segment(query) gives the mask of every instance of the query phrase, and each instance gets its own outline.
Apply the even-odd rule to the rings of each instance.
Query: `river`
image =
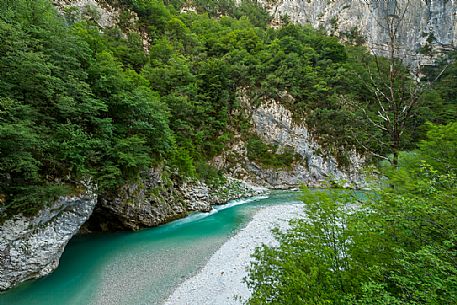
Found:
[[[214,252],[225,242],[248,223],[255,213],[265,206],[298,203],[298,192],[274,192],[269,195],[231,201],[224,205],[218,206],[210,213],[196,213],[185,218],[159,227],[133,232],[91,234],[73,238],[67,246],[56,271],[44,278],[27,282],[0,295],[0,305],[150,305],[161,304],[164,300],[179,284],[202,268]]]

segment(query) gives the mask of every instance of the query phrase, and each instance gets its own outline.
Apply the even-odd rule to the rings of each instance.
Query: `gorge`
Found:
[[[457,30],[457,3],[453,1],[400,0],[396,1],[296,0],[241,1],[177,0],[22,0],[0,2],[0,292],[0,304],[162,304],[176,287],[177,304],[184,304],[188,287],[196,287],[207,274],[205,263],[224,246],[244,233],[252,239],[252,251],[265,238],[272,246],[271,225],[277,219],[282,225],[297,213],[297,194],[285,191],[305,186],[357,189],[370,187],[370,178],[381,185],[393,176],[388,167],[410,166],[407,159],[422,155],[418,153],[434,124],[450,124],[457,118],[455,49]],[[396,58],[383,58],[391,49],[386,24],[398,20]],[[256,215],[267,215],[258,236],[242,230],[259,222]],[[435,173],[424,160],[414,161],[424,167],[411,173]],[[220,274],[213,275],[222,282],[229,281]],[[390,132],[400,126],[397,139]],[[245,299],[251,297],[243,285]],[[404,182],[399,178],[390,185]]]

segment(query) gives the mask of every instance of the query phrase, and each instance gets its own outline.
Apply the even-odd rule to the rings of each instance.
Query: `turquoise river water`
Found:
[[[27,282],[0,295],[0,305],[152,305],[159,304],[186,278],[196,273],[219,247],[240,229],[244,227],[258,210],[269,205],[298,203],[298,193],[288,192],[278,192],[265,196],[236,200],[217,207],[210,213],[198,213],[165,225],[132,233],[92,234],[73,238],[67,246],[56,271],[44,278]]]

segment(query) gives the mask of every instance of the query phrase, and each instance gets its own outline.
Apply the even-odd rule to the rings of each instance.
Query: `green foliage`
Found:
[[[0,113],[0,168],[1,172],[0,193],[5,200],[4,213],[8,215],[20,212],[30,214],[69,188],[64,185],[75,183],[88,175],[95,177],[102,190],[107,187],[113,188],[123,181],[137,176],[141,171],[158,162],[174,148],[175,140],[168,124],[169,113],[166,105],[162,104],[159,96],[150,89],[148,81],[127,67],[138,66],[141,62],[125,55],[132,52],[120,52],[119,45],[112,45],[111,37],[102,35],[90,24],[78,23],[70,28],[63,23],[50,2],[21,0],[14,2],[2,2],[2,18],[0,22],[0,35],[2,43],[0,55]],[[123,44],[132,50],[138,47],[130,38]]]
[[[0,1],[0,198],[8,205],[17,198],[30,198],[30,204],[25,209],[36,209],[35,204],[40,201],[33,189],[70,185],[88,176],[94,177],[102,192],[114,190],[129,179],[135,179],[149,167],[164,163],[172,172],[217,183],[221,174],[204,163],[222,152],[231,139],[234,131],[244,133],[251,127],[241,113],[237,93],[241,87],[259,100],[275,98],[294,113],[296,120],[305,119],[313,134],[328,151],[337,157],[342,165],[346,162],[344,151],[354,148],[385,153],[381,144],[387,135],[370,129],[360,105],[372,99],[358,76],[363,62],[372,60],[365,51],[340,44],[335,37],[329,37],[309,27],[289,24],[277,30],[267,27],[271,17],[256,1],[244,0],[236,6],[233,1],[193,1],[198,13],[178,13],[185,1],[175,0],[117,0],[110,3],[130,8],[140,19],[129,25],[129,13],[123,13],[120,28],[101,29],[96,23],[98,16],[90,7],[80,10],[68,9],[61,18],[49,0]],[[453,66],[443,73],[442,81],[425,95],[419,121],[408,127],[408,142],[412,146],[424,133],[426,121],[446,123],[454,116]],[[269,167],[288,167],[297,158],[291,150],[280,151],[252,137],[248,144],[249,158]],[[150,53],[145,53],[142,36],[133,29],[140,29],[149,33]],[[368,106],[369,115],[376,117],[376,111]],[[285,92],[292,98],[282,98]],[[428,160],[436,169],[440,166]]]
[[[448,173],[452,173],[456,174],[457,168],[457,121],[443,126],[436,126],[429,124],[429,130],[427,133],[427,141],[421,141],[419,144],[419,148],[426,162],[438,172]]]
[[[177,169],[179,173],[183,176],[191,177],[192,178],[196,177],[196,171],[194,163],[192,158],[189,153],[185,148],[179,147],[174,151],[173,159],[172,157],[170,164]]]
[[[225,181],[225,179],[222,172],[213,166],[208,164],[207,162],[199,162],[196,167],[196,171],[197,175],[198,178],[204,181],[208,184],[212,186],[217,186],[222,185]]]
[[[457,178],[455,170],[455,123],[444,126],[431,126],[428,137],[414,153],[401,154],[398,168],[390,168],[385,170],[388,179],[382,183],[380,188],[368,193],[357,195],[349,191],[335,190],[304,190],[304,199],[307,218],[292,222],[292,229],[285,233],[276,232],[280,245],[276,247],[261,246],[255,253],[256,262],[252,264],[247,282],[254,294],[247,304],[455,304],[457,300],[457,254],[455,245],[457,233],[455,226],[457,219],[457,205],[456,194]],[[439,155],[440,168],[435,168],[427,162],[435,160]],[[450,154],[449,147],[454,148]]]
[[[15,187],[14,191],[17,193],[14,198],[7,201],[5,206],[3,206],[0,215],[0,222],[7,220],[12,215],[21,213],[27,216],[32,216],[39,211],[43,206],[51,203],[61,196],[67,195],[72,192],[72,188],[68,187],[67,185],[51,184],[44,185],[40,184],[41,185],[28,185],[24,187]]]
[[[255,136],[251,136],[248,140],[246,145],[247,153],[248,158],[252,161],[258,162],[262,165],[268,167],[279,168],[290,167],[295,160],[295,154],[292,148],[287,148],[282,152],[278,152],[278,148],[273,145],[269,145],[263,142],[260,138]]]
[[[197,9],[198,13],[207,13],[209,16],[214,17],[229,16],[237,18],[246,18],[255,26],[265,28],[272,19],[266,10],[255,0],[242,0],[237,2],[233,0],[220,0],[216,1],[208,0],[195,0],[191,2]],[[180,0],[176,0],[173,2],[181,2]]]
[[[429,105],[433,111],[428,113],[428,120],[436,124],[444,124],[457,120],[457,60],[456,62],[457,54],[455,51],[443,58],[443,62],[430,70],[432,71],[427,71],[428,77],[432,81],[437,78],[439,79],[433,83],[434,92],[438,97],[433,99]],[[441,77],[438,76],[442,73]]]
[[[308,216],[307,220],[297,220],[292,223],[292,229],[286,233],[276,232],[276,236],[280,242],[280,246],[276,248],[264,246],[256,251],[254,255],[256,262],[251,265],[248,285],[255,292],[247,304],[340,304],[341,296],[341,291],[350,291],[355,280],[353,273],[349,272],[350,261],[347,252],[350,241],[349,237],[346,233],[348,212],[351,208],[346,207],[347,200],[352,200],[350,193],[340,190],[314,191],[307,189],[303,189],[304,194],[305,210]]]

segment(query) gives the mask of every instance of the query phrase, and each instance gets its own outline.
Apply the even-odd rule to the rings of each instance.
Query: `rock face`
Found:
[[[70,14],[76,19],[84,18],[93,19],[100,27],[105,28],[110,28],[117,25],[119,22],[122,11],[121,10],[110,5],[106,1],[100,0],[54,0],[53,2],[60,11],[66,15]],[[132,20],[133,24],[136,20]]]
[[[103,29],[117,27],[122,30],[124,37],[127,37],[127,34],[134,32],[139,34],[142,39],[144,51],[148,54],[150,45],[149,36],[147,30],[140,27],[137,13],[125,7],[121,7],[118,1],[114,0],[53,0],[53,3],[59,12],[66,17],[66,19],[73,22],[81,20],[90,20],[97,23],[99,27]]]
[[[228,177],[225,183],[217,187],[212,187],[200,181],[177,182],[170,178],[161,168],[157,167],[150,170],[140,181],[125,185],[115,194],[101,197],[93,215],[85,226],[88,231],[136,230],[146,227],[151,227],[166,223],[172,220],[184,217],[191,211],[210,211],[213,204],[222,204],[232,199],[243,197],[248,197],[265,192],[266,189],[256,187],[242,181]]]
[[[193,211],[210,211],[213,205],[223,204],[231,200],[246,197],[250,197],[266,193],[268,190],[265,188],[259,187],[241,180],[230,177],[226,177],[225,183],[216,187],[212,187],[202,182],[191,183],[189,184],[185,183],[180,188],[186,202],[188,210]]]
[[[369,47],[376,52],[383,54],[388,37],[385,27],[386,16],[391,15],[404,16],[399,28],[398,36],[400,44],[404,46],[404,50],[409,52],[409,56],[415,56],[423,47],[430,47],[433,53],[439,53],[457,47],[457,1],[453,0],[342,0],[262,0],[261,2],[273,16],[276,22],[280,24],[281,16],[288,16],[292,22],[311,25],[316,28],[323,28],[329,33],[345,38],[352,34],[360,33],[366,40]],[[420,55],[418,59],[422,64],[430,64],[434,56],[426,55]]]
[[[347,186],[351,184],[357,186],[362,186],[364,177],[360,174],[365,159],[354,151],[347,152],[347,166],[340,166],[335,158],[319,145],[309,132],[304,122],[294,122],[292,112],[286,109],[278,100],[265,100],[257,107],[252,106],[246,94],[241,94],[240,98],[241,104],[248,112],[253,127],[252,131],[266,143],[278,146],[278,152],[291,148],[299,158],[291,164],[291,168],[268,168],[248,159],[246,144],[239,135],[237,140],[233,142],[231,147],[225,151],[222,155],[215,158],[214,163],[217,167],[225,170],[234,177],[267,187],[274,188],[291,188],[305,184],[309,186],[322,186],[327,178],[342,182]],[[293,98],[287,94],[283,94],[283,98]]]
[[[80,231],[103,230],[135,230],[146,227],[156,226],[187,215],[191,211],[211,211],[211,205],[224,203],[231,199],[253,196],[268,191],[262,188],[257,188],[237,179],[227,178],[226,183],[218,187],[211,187],[202,182],[173,183],[160,168],[152,169],[140,182],[128,184],[121,188],[117,194],[111,197],[100,197],[97,204],[97,196],[94,190],[89,187],[83,195],[62,197],[51,205],[40,211],[36,216],[30,217],[19,215],[5,222],[0,228],[0,291],[8,289],[21,282],[42,277],[50,273],[58,267],[60,257],[66,245],[71,238]]]
[[[90,186],[84,194],[77,196],[60,198],[50,206],[45,208],[32,218],[19,215],[12,219],[8,220],[0,226],[0,290],[5,290],[23,281],[41,277],[50,273],[58,266],[60,257],[68,241],[79,231],[80,227],[90,216],[96,204],[97,197]]]
[[[101,195],[97,206],[86,227],[91,231],[137,230],[144,227],[152,227],[185,216],[187,211],[184,199],[176,187],[171,180],[164,177],[161,169],[151,169],[151,170],[143,175],[141,180],[124,185],[116,193]]]

